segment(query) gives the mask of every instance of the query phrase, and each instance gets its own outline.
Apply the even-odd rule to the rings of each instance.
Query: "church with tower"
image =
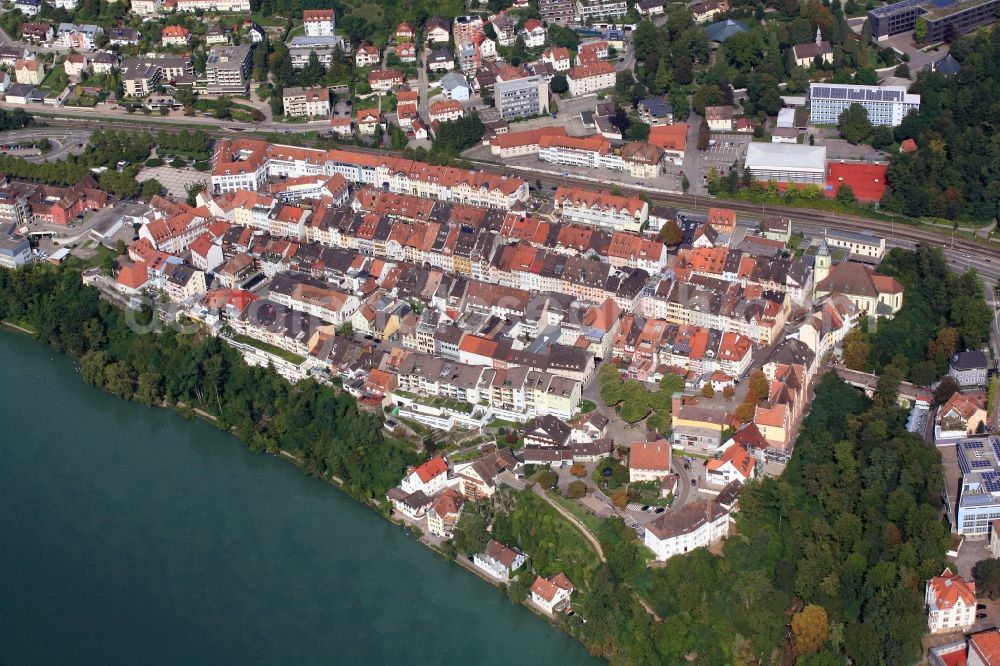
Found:
[[[840,294],[846,297],[862,312],[871,317],[892,317],[903,305],[903,285],[893,277],[880,275],[872,268],[866,265],[851,261],[846,261],[833,265],[830,251],[825,239],[821,241],[814,260],[814,285],[813,300],[818,301],[832,294]]]

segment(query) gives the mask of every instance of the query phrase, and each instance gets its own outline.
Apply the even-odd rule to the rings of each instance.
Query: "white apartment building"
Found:
[[[318,9],[316,10],[303,10],[303,17],[306,36],[329,36],[333,35],[336,27],[335,12],[333,9]]]
[[[252,12],[249,0],[177,0],[176,7],[178,12],[193,12],[199,9],[206,12],[229,13],[248,13]]]
[[[616,79],[616,71],[613,65],[607,62],[597,62],[592,64],[578,66],[570,70],[567,76],[570,95],[574,97],[581,96],[614,87]]]
[[[577,0],[576,7],[577,15],[581,21],[585,21],[589,18],[592,19],[606,17],[615,17],[627,15],[628,5],[625,0]]]
[[[328,88],[312,88],[304,89],[300,87],[294,87],[283,90],[283,103],[285,115],[292,117],[330,117],[330,103],[329,92]]]
[[[908,93],[905,86],[877,86],[849,84],[811,83],[810,88],[810,124],[837,124],[841,113],[853,104],[861,104],[868,112],[868,119],[874,125],[898,126],[909,112],[918,110],[920,105],[920,95]]]
[[[556,208],[560,210],[564,220],[618,230],[638,232],[648,216],[648,204],[637,197],[622,197],[605,192],[559,187],[555,195],[554,201]]]

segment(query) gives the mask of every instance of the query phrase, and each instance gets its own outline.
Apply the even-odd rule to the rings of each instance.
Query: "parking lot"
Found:
[[[704,160],[714,165],[727,168],[735,162],[742,163],[746,154],[747,146],[752,140],[752,135],[744,134],[712,133],[710,139],[716,142],[703,152]]]

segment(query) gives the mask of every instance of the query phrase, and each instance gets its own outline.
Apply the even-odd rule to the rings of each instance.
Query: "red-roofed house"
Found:
[[[355,55],[355,62],[357,67],[366,67],[379,64],[380,60],[379,48],[369,43],[361,43],[357,48]]]
[[[374,135],[381,122],[381,117],[377,109],[365,109],[357,111],[357,124],[360,134],[365,135]]]
[[[721,458],[707,461],[705,479],[707,483],[721,487],[735,480],[745,483],[755,477],[756,459],[741,446],[731,446],[725,452]]]
[[[148,268],[146,262],[140,262],[125,265],[120,268],[116,281],[116,288],[124,294],[130,296],[135,294],[142,290],[148,283]]]
[[[937,422],[935,426],[935,441],[962,439],[967,436],[978,432],[981,425],[986,424],[987,414],[983,406],[970,396],[956,392],[939,409],[937,413]]]
[[[164,28],[162,32],[161,43],[164,46],[186,46],[190,37],[190,32],[186,27],[178,25],[172,25]]]
[[[531,588],[531,601],[548,614],[552,615],[558,610],[563,610],[569,607],[571,595],[575,588],[563,572],[559,572],[547,578],[537,576]]]
[[[398,44],[395,48],[395,52],[400,61],[406,63],[416,62],[417,58],[417,49],[415,44],[408,42]]]
[[[400,487],[409,494],[421,490],[430,497],[446,487],[448,479],[448,465],[441,456],[435,456],[418,467],[410,469],[407,476],[403,480]]]
[[[975,582],[969,581],[946,568],[941,575],[927,580],[926,587],[925,602],[928,608],[928,626],[930,633],[941,633],[965,631],[975,624],[977,603]]]
[[[411,25],[404,21],[398,24],[395,33],[396,40],[412,41],[416,35]]]
[[[671,455],[671,443],[663,438],[652,442],[633,442],[629,449],[629,483],[658,480],[670,473]]]
[[[572,67],[572,62],[569,50],[564,47],[553,47],[545,51],[542,56],[542,62],[552,65],[553,69],[558,72],[568,71]]]
[[[905,153],[912,153],[918,151],[918,146],[914,139],[910,138],[902,141],[899,147],[900,152]]]
[[[648,141],[664,151],[665,158],[671,160],[677,165],[682,165],[686,148],[686,143],[689,126],[683,122],[678,124],[653,126],[650,130]]]

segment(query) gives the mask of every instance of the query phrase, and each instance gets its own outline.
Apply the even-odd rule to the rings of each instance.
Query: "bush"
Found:
[[[587,494],[587,488],[583,481],[576,480],[571,482],[568,486],[566,495],[568,499],[579,499],[583,497]]]
[[[178,169],[185,168],[189,165],[186,161],[179,158],[175,158],[175,159],[171,161],[170,166]]]
[[[165,163],[163,159],[159,158],[151,158],[145,162],[145,166],[149,168],[153,168],[163,166]]]
[[[207,171],[211,169],[211,163],[208,161],[198,161],[194,163],[194,168],[199,171]]]
[[[544,489],[548,489],[554,487],[558,481],[558,477],[556,473],[550,469],[546,469],[538,474],[537,479],[538,484]]]

